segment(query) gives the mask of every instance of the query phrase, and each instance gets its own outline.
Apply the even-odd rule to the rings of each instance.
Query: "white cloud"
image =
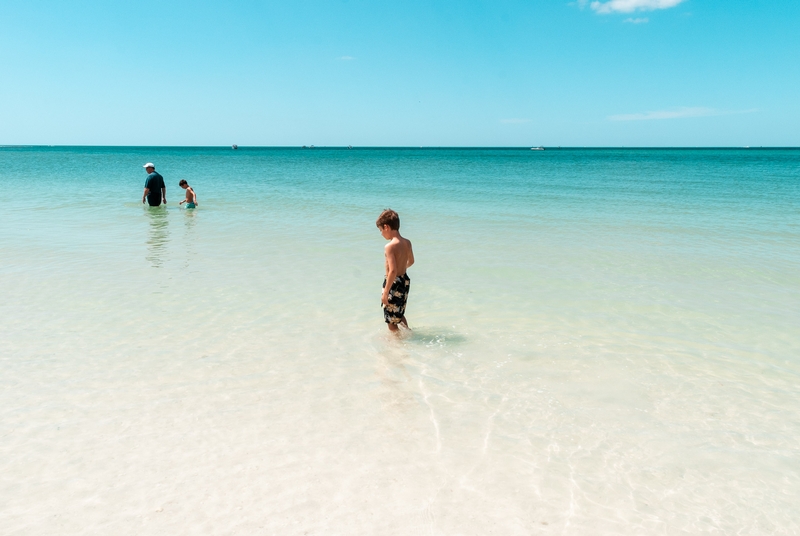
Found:
[[[606,2],[595,1],[591,2],[590,7],[596,12],[602,14],[617,13],[631,13],[637,11],[648,11],[671,8],[676,6],[685,0],[610,0]]]
[[[645,18],[628,18],[623,21],[625,23],[640,24],[649,22],[649,18],[643,17]]]
[[[683,107],[670,110],[652,111],[641,113],[613,115],[608,117],[609,120],[616,121],[631,121],[652,120],[673,119],[697,117],[703,117],[729,115],[738,114],[753,113],[759,111],[756,109],[734,111],[716,110],[718,109],[699,107]]]
[[[500,122],[504,124],[521,124],[530,122],[530,119],[522,118],[510,118],[506,119],[501,119]]]
[[[351,56],[342,56],[337,59],[341,60],[346,61],[354,60],[355,58]]]

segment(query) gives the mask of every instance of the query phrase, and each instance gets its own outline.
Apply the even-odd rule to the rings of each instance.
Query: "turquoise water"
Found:
[[[799,532],[800,451],[800,150],[488,149],[19,148],[0,147],[0,283],[4,289],[0,312],[0,504],[0,524],[15,533],[177,533],[198,530],[227,533],[542,534],[698,533],[789,534]],[[416,255],[407,315],[413,332],[400,339],[387,335],[379,305],[384,243],[373,222],[385,206],[396,209]],[[140,203],[147,161],[154,162],[167,183],[167,208],[145,208]],[[178,208],[180,178],[194,186],[200,205],[194,212]]]

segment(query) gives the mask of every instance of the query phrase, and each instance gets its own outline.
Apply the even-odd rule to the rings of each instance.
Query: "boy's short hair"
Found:
[[[185,180],[180,180],[179,185],[179,186],[188,185],[187,181]]]
[[[400,224],[399,215],[394,210],[390,209],[385,209],[378,218],[375,225],[379,228],[383,228],[384,225],[388,225],[391,229],[396,231],[399,230]]]

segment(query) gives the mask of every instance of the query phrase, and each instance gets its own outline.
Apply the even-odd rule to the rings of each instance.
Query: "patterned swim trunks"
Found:
[[[389,305],[384,307],[384,319],[387,324],[398,324],[403,320],[408,296],[410,288],[410,279],[407,273],[403,275],[396,277],[390,289],[388,299]],[[383,283],[383,289],[386,285],[386,279]]]

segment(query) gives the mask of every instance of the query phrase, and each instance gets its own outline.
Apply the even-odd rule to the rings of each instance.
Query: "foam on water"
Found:
[[[799,531],[800,335],[800,151],[668,150],[377,150],[65,148],[4,148],[0,150],[0,286],[0,505],[0,527],[13,534],[279,533],[284,534],[612,534],[691,533],[792,534]],[[386,205],[398,210],[416,253],[408,315],[414,333],[400,340],[387,335],[379,306],[383,242],[373,222]],[[142,163],[153,160],[166,178],[170,208],[141,207]],[[201,204],[195,212],[176,209],[181,177],[195,187]]]

